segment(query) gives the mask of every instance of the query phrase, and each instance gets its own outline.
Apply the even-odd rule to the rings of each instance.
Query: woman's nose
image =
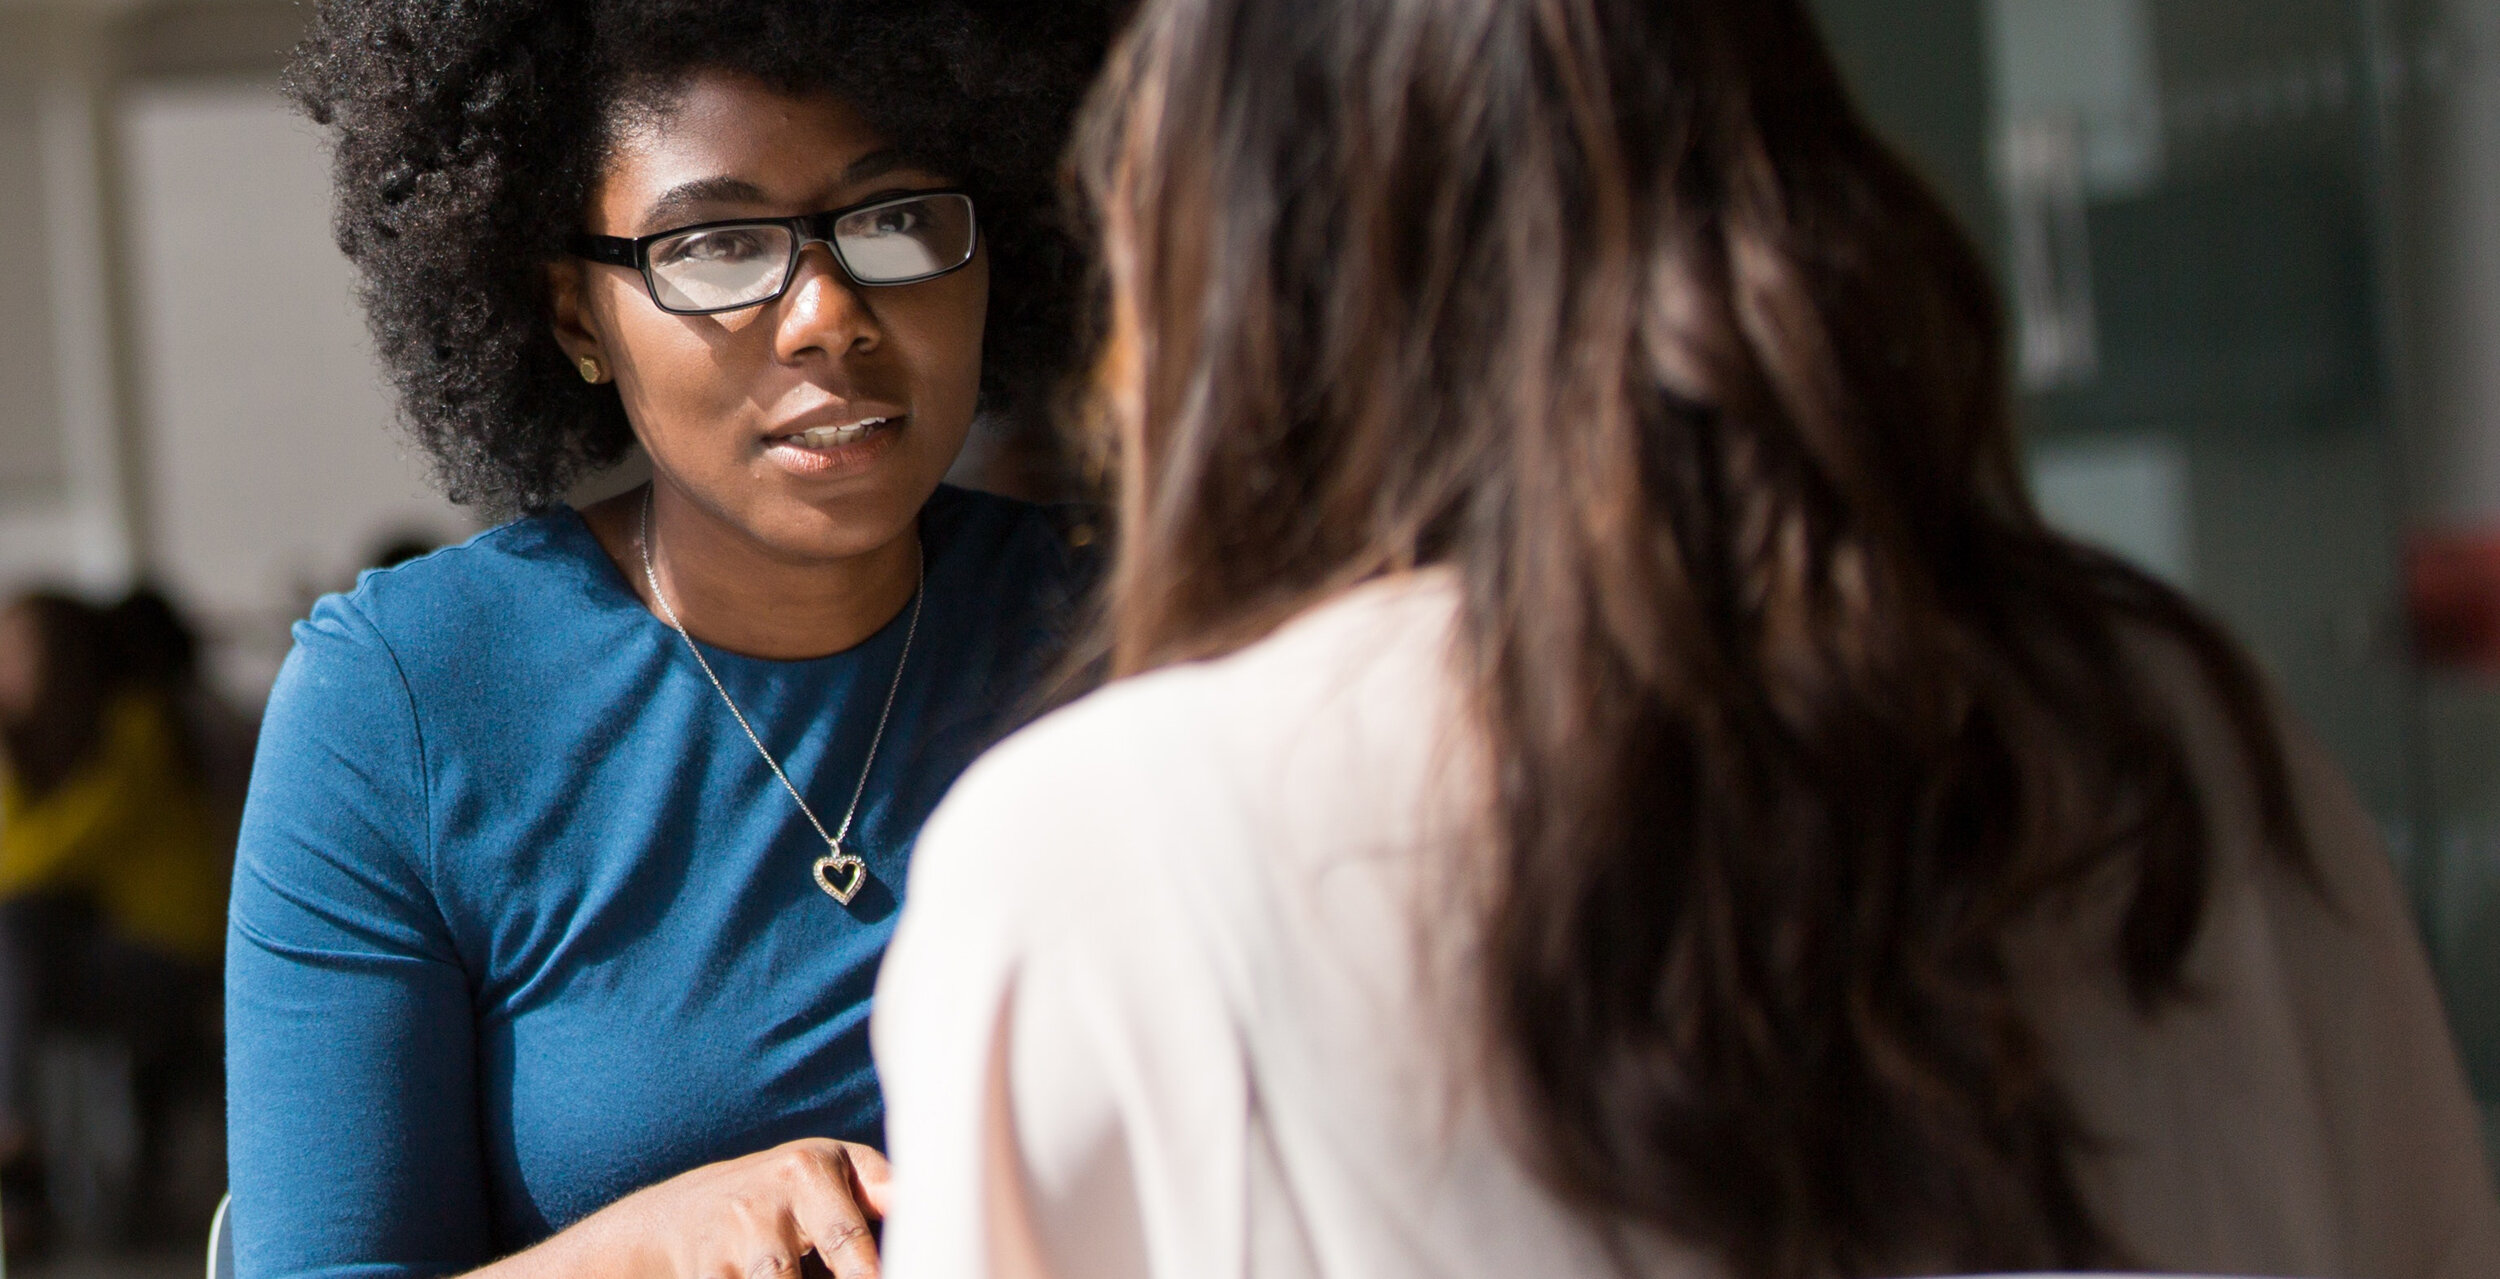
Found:
[[[861,290],[837,262],[830,247],[819,240],[803,245],[791,287],[780,303],[776,338],[777,354],[785,361],[797,361],[813,350],[835,358],[873,350],[881,337],[874,310]]]

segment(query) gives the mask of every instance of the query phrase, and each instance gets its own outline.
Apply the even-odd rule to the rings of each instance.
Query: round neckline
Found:
[[[548,514],[561,513],[564,533],[594,563],[589,572],[607,608],[628,612],[641,623],[652,628],[672,646],[692,640],[711,662],[739,664],[762,670],[795,670],[862,660],[900,633],[912,610],[909,597],[893,616],[851,647],[812,657],[785,659],[756,656],[727,649],[688,634],[684,637],[645,603],[577,508],[565,503],[553,508]],[[938,549],[930,545],[925,503],[918,520],[926,559],[921,591],[928,591],[937,579]]]

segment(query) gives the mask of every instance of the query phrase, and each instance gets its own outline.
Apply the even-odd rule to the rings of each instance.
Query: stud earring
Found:
[[[595,357],[584,355],[577,360],[577,368],[586,383],[596,384],[602,381],[602,366]]]

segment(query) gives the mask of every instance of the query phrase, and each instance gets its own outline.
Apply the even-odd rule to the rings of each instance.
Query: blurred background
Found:
[[[2347,767],[2412,892],[2488,1116],[2500,1116],[2500,0],[1815,0],[1867,110],[1945,192],[1997,265],[2012,320],[2032,477],[2055,520],[2178,583],[2231,623]],[[215,923],[215,900],[131,901],[114,867],[220,858],[251,725],[287,644],[287,623],[362,568],[470,533],[476,517],[442,503],[399,437],[355,307],[353,276],[328,236],[325,162],[317,135],[279,101],[275,78],[306,11],[266,0],[0,2],[0,600],[41,588],[86,610],[50,629],[0,616],[0,715],[17,677],[64,748],[46,751],[56,799],[82,784],[189,800],[150,804],[151,823],[87,827],[86,857],[29,790],[0,825],[0,965],[0,1038],[10,1038],[0,1211],[21,1274],[188,1274],[220,1177],[212,965],[180,953],[184,909]],[[184,999],[134,1027],[129,992],[171,985]],[[164,636],[186,628],[197,644],[173,662]]]
[[[2179,584],[2228,621],[2348,770],[2413,895],[2485,1113],[2487,1141],[2500,1136],[2500,503],[2500,3],[2493,0],[1817,0],[1829,33],[1869,113],[1941,187],[1994,258],[2012,322],[2031,479],[2050,518]]]

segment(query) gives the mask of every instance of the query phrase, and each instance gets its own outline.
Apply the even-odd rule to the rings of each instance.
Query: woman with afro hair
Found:
[[[1107,41],[1107,16],[1088,0],[1007,4],[1000,0],[328,0],[298,51],[289,90],[335,143],[338,240],[360,270],[373,333],[413,433],[453,498],[517,517],[464,545],[376,574],[314,608],[271,699],[238,854],[227,950],[232,1224],[245,1276],[873,1274],[882,1104],[867,1045],[870,994],[920,823],[1051,657],[1078,571],[1067,538],[1041,508],[942,485],[977,416],[1032,422],[1078,340],[1079,253],[1053,221],[1063,132]],[[575,510],[562,495],[637,445],[650,463],[649,485]]]

